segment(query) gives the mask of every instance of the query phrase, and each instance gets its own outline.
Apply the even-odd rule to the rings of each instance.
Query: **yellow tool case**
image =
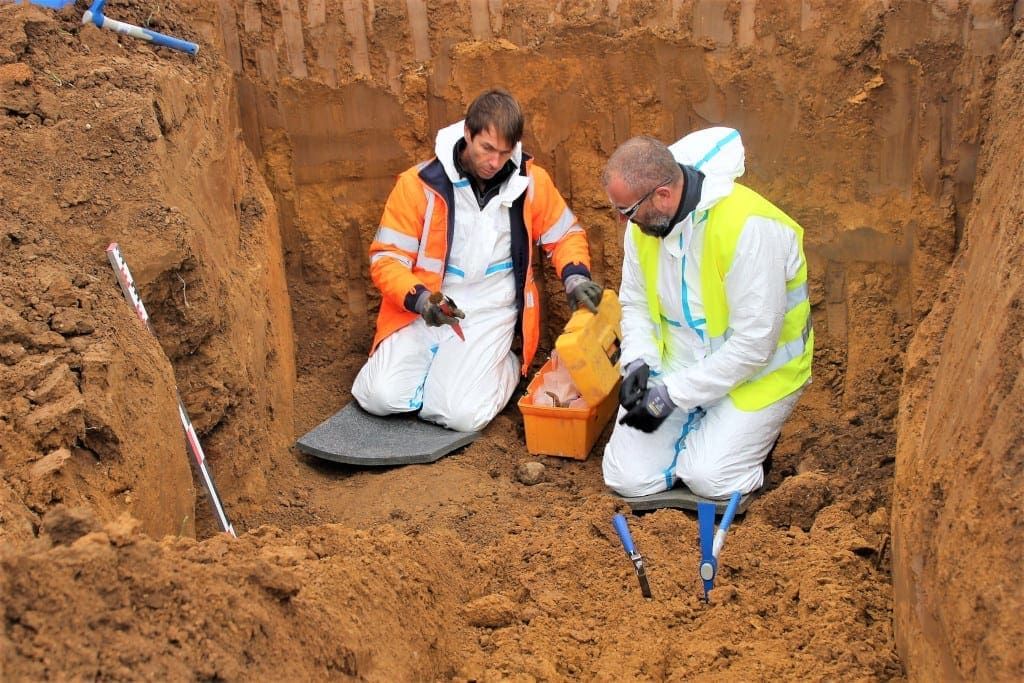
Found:
[[[619,363],[621,340],[621,307],[614,291],[605,289],[596,315],[584,309],[577,310],[569,320],[562,335],[556,340],[555,353],[535,375],[518,405],[524,418],[527,448],[531,454],[540,454],[584,460],[616,411],[618,403]],[[553,404],[561,398],[549,393],[545,375],[556,372],[558,362],[567,369],[582,401],[572,401],[572,407]],[[543,395],[553,396],[550,400]]]

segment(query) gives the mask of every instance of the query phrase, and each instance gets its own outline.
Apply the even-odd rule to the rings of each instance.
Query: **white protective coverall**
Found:
[[[515,283],[511,259],[511,228],[506,208],[528,188],[529,179],[515,172],[501,186],[498,195],[481,210],[469,180],[461,177],[452,160],[454,145],[463,137],[464,122],[460,121],[437,132],[434,152],[454,186],[454,232],[442,289],[466,315],[461,325],[466,341],[460,339],[449,324],[431,328],[420,318],[385,338],[358,374],[351,391],[355,399],[370,413],[382,415],[419,410],[419,417],[457,431],[479,431],[508,403],[518,382],[519,361],[510,349],[516,326]],[[510,159],[518,168],[522,163],[522,143],[517,143]],[[467,348],[474,348],[473,354],[464,353]]]
[[[795,232],[775,220],[754,216],[746,220],[725,284],[733,333],[728,342],[712,354],[707,336],[701,294],[701,256],[708,209],[732,191],[735,179],[744,173],[744,149],[737,130],[717,127],[691,133],[668,148],[679,163],[697,168],[705,175],[697,208],[674,226],[659,247],[658,291],[663,315],[668,321],[664,356],[660,358],[653,336],[647,296],[631,229],[626,231],[620,298],[622,306],[622,368],[638,357],[644,359],[651,369],[651,383],[664,383],[676,408],[652,434],[617,423],[604,452],[603,471],[606,484],[623,496],[642,496],[670,489],[679,479],[698,496],[725,499],[733,492],[749,493],[763,486],[763,462],[804,389],[798,390],[760,410],[749,412],[738,409],[727,393],[763,368],[777,346],[787,305],[786,282],[795,276],[803,261]]]

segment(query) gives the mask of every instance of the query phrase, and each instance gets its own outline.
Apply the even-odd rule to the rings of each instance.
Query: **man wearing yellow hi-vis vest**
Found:
[[[670,147],[643,135],[624,142],[611,156],[601,177],[605,191],[626,226],[620,300],[622,307],[622,368],[619,419],[604,452],[604,481],[619,494],[631,497],[663,492],[681,481],[694,493],[705,498],[727,498],[734,490],[746,494],[763,486],[763,463],[811,376],[813,341],[802,229],[794,220],[754,191],[734,181],[744,173],[744,149],[738,131],[719,126],[691,133]]]

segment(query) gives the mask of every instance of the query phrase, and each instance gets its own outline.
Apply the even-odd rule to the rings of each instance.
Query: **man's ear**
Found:
[[[464,138],[468,145],[472,140],[472,136],[469,128],[467,124],[464,124]]]

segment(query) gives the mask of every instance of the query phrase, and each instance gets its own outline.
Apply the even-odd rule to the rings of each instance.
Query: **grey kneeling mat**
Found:
[[[413,413],[381,417],[368,414],[353,401],[299,439],[295,446],[304,453],[333,462],[362,466],[386,466],[434,462],[445,455],[474,441],[481,432],[458,432],[421,420]]]

